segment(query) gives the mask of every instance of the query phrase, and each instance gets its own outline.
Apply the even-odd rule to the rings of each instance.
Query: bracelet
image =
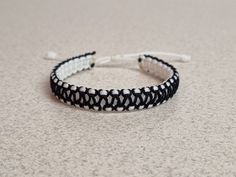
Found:
[[[58,99],[65,103],[78,107],[100,111],[128,111],[140,109],[150,108],[165,102],[175,94],[179,85],[179,75],[175,67],[153,55],[153,52],[147,52],[134,54],[118,55],[111,57],[107,57],[99,58],[95,60],[94,56],[96,52],[85,53],[85,54],[73,57],[63,61],[54,67],[50,76],[50,83],[52,92],[56,97]],[[70,84],[64,81],[68,77],[78,72],[87,70],[92,68],[96,65],[100,65],[115,60],[126,59],[131,58],[137,59],[140,69],[164,80],[161,84],[139,88],[123,89],[113,89],[109,90],[103,89],[95,89],[82,86],[78,86]],[[181,61],[188,60],[188,57],[183,55],[178,56],[183,60]],[[159,53],[164,55],[167,53]],[[177,57],[177,54],[173,55]]]

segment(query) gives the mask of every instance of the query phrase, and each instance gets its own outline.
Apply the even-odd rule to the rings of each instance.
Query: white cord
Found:
[[[126,60],[126,61],[131,59],[133,60],[139,58],[137,57],[142,57],[145,55],[152,55],[157,57],[160,56],[166,56],[170,58],[167,58],[163,59],[167,61],[182,62],[188,62],[191,60],[191,56],[183,54],[172,53],[166,52],[148,51],[145,52],[135,53],[120,55],[118,55],[102,57],[95,59],[95,61],[96,65],[100,65],[108,63],[113,61],[122,60]],[[57,60],[57,53],[53,52],[54,51],[49,51],[44,57],[44,59],[51,60]],[[172,57],[174,58],[171,58]]]
[[[146,52],[135,53],[120,55],[108,56],[95,59],[95,63],[98,65],[106,64],[107,63],[118,60],[122,60],[137,59],[138,57],[142,57],[144,55],[163,56],[173,57],[175,58],[165,58],[164,60],[168,61],[183,62],[189,62],[191,60],[191,56],[183,54],[172,53],[166,52],[161,52],[150,51]]]

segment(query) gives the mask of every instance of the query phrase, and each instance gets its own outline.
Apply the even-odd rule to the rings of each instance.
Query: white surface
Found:
[[[236,102],[235,82],[236,70],[236,35],[235,31],[236,25],[236,0],[230,0],[223,1],[217,0],[181,0],[177,1],[167,0],[126,0],[60,1],[56,0],[42,1],[37,0],[5,1],[1,0],[0,5],[0,75],[1,79],[0,104],[0,176],[110,176],[119,177],[128,176],[132,177],[167,176],[207,176],[232,177],[236,175]],[[190,54],[193,58],[191,62],[184,64],[175,64],[180,73],[181,81],[179,90],[176,96],[165,104],[155,108],[129,113],[96,113],[73,108],[57,101],[51,94],[49,87],[49,73],[57,61],[50,61],[42,59],[46,51],[56,51],[60,57],[69,57],[93,50],[97,50],[98,56],[107,56],[119,53],[129,53],[150,50],[167,51]],[[155,79],[134,69],[127,64],[127,68],[104,68],[100,67],[73,77],[68,81],[96,88],[127,88],[135,86],[142,86],[156,83]]]

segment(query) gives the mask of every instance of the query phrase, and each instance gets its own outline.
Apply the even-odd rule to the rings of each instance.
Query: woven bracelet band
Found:
[[[114,57],[105,57],[95,60],[94,56],[95,52],[87,53],[82,55],[76,56],[63,61],[54,67],[50,76],[50,81],[51,89],[54,95],[60,100],[65,103],[86,109],[90,109],[98,111],[126,111],[149,108],[156,106],[165,102],[175,94],[178,88],[179,84],[179,75],[175,67],[160,59],[154,56],[149,53],[142,53],[120,56],[122,55],[118,55]],[[97,65],[105,63],[120,58],[135,58],[139,65],[140,69],[153,75],[158,78],[162,78],[164,80],[161,84],[139,88],[123,89],[112,89],[108,90],[104,89],[96,89],[90,88],[83,86],[78,86],[70,84],[64,81],[68,77],[78,72],[87,70],[92,68]]]

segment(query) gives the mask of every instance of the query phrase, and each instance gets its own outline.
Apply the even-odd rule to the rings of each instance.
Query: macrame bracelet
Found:
[[[65,103],[86,109],[90,109],[98,111],[126,111],[149,108],[161,104],[165,102],[175,94],[178,88],[179,82],[179,75],[175,67],[160,59],[155,56],[153,56],[151,52],[134,54],[128,54],[123,56],[119,55],[112,57],[105,57],[95,60],[94,58],[95,52],[90,52],[92,53],[88,53],[70,58],[62,62],[55,66],[50,76],[50,81],[51,89],[54,95],[60,100]],[[93,68],[96,65],[100,65],[108,62],[114,60],[120,59],[122,58],[135,58],[139,65],[140,69],[153,75],[164,80],[161,84],[139,88],[123,89],[112,89],[110,90],[89,88],[84,86],[78,86],[70,84],[64,81],[67,78],[75,73]],[[189,59],[183,56],[179,55],[184,59]]]

